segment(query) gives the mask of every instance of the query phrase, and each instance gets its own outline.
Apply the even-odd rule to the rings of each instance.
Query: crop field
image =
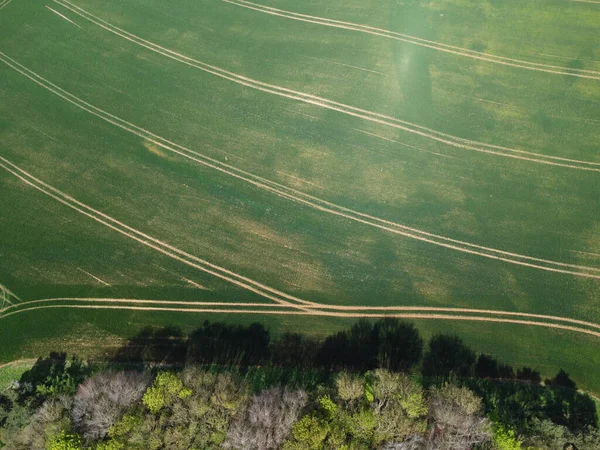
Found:
[[[341,328],[357,318],[390,315],[414,320],[427,336],[438,331],[458,334],[477,350],[492,352],[510,363],[531,365],[551,374],[563,366],[581,385],[600,393],[600,99],[600,2],[591,0],[273,0],[257,3],[244,0],[0,0],[0,362],[34,355],[48,343],[100,347],[132,334],[146,325],[179,324],[186,330],[205,319],[267,322],[274,330],[303,330],[317,335]]]

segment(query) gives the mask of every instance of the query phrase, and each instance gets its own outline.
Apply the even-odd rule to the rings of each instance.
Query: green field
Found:
[[[493,352],[508,362],[538,367],[548,376],[564,366],[580,384],[600,394],[600,304],[600,3],[564,0],[302,1],[280,0],[257,4],[241,0],[106,0],[4,0],[0,2],[0,280],[0,361],[33,356],[58,345],[81,352],[115,344],[147,324],[179,324],[187,330],[206,318],[242,321],[265,320],[275,331],[298,330],[321,335],[346,325],[356,317],[395,314],[413,318],[426,335],[439,331],[457,333],[478,350]]]

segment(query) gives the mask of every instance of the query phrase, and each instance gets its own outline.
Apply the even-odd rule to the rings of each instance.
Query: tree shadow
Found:
[[[269,351],[270,335],[263,325],[258,323],[253,323],[248,326],[232,325],[221,322],[211,322],[205,321],[202,327],[189,334],[186,358],[186,364],[211,364],[244,366],[265,364],[269,358]]]
[[[185,364],[186,344],[186,339],[181,329],[174,327],[153,328],[149,327],[142,330],[128,341],[125,345],[114,352],[109,358],[110,363],[124,366],[142,368],[145,366],[182,366]]]

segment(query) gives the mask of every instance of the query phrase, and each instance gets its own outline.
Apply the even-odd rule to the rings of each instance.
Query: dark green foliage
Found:
[[[474,373],[476,357],[474,352],[464,344],[462,340],[458,337],[439,334],[431,338],[429,344],[429,348],[424,357],[423,364],[423,375],[426,377],[448,377],[452,376],[462,378],[472,377]]]
[[[31,392],[35,392],[34,396],[37,403],[40,404],[47,398],[55,398],[63,394],[73,395],[75,392],[79,383],[84,380],[91,371],[90,367],[86,365],[83,361],[74,357],[68,360],[66,353],[57,353],[53,352],[46,358],[39,358],[32,368],[24,373],[19,382],[19,391],[21,395],[21,401],[25,398],[31,398]]]
[[[219,448],[225,438],[231,420],[237,416],[247,399],[247,385],[238,377],[229,373],[214,374],[200,369],[188,368],[180,375],[163,371],[145,394],[143,403],[148,409],[135,406],[118,422],[110,429],[108,434],[114,447],[135,450],[156,450],[166,448],[176,450],[199,449],[210,450]]]
[[[545,386],[528,382],[501,382],[492,380],[473,379],[465,381],[467,385],[483,398],[486,413],[521,433],[526,433],[528,424],[533,420],[550,421],[555,424],[564,426],[569,431],[575,433],[585,432],[588,428],[597,426],[597,414],[595,404],[587,394],[580,393],[573,389],[555,385]]]

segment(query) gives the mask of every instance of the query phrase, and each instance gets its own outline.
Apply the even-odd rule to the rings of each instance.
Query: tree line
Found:
[[[362,320],[321,340],[299,334],[288,333],[273,337],[261,324],[237,325],[208,321],[186,336],[177,328],[145,329],[102,361],[89,362],[57,353],[41,359],[12,386],[0,395],[0,448],[54,450],[88,449],[103,450],[136,449],[281,449],[285,450],[450,449],[554,449],[572,441],[580,448],[600,449],[597,412],[592,398],[581,392],[562,368],[554,378],[543,380],[536,369],[525,367],[516,370],[488,355],[475,353],[458,336],[435,335],[426,343],[414,325],[389,318],[373,322]]]

